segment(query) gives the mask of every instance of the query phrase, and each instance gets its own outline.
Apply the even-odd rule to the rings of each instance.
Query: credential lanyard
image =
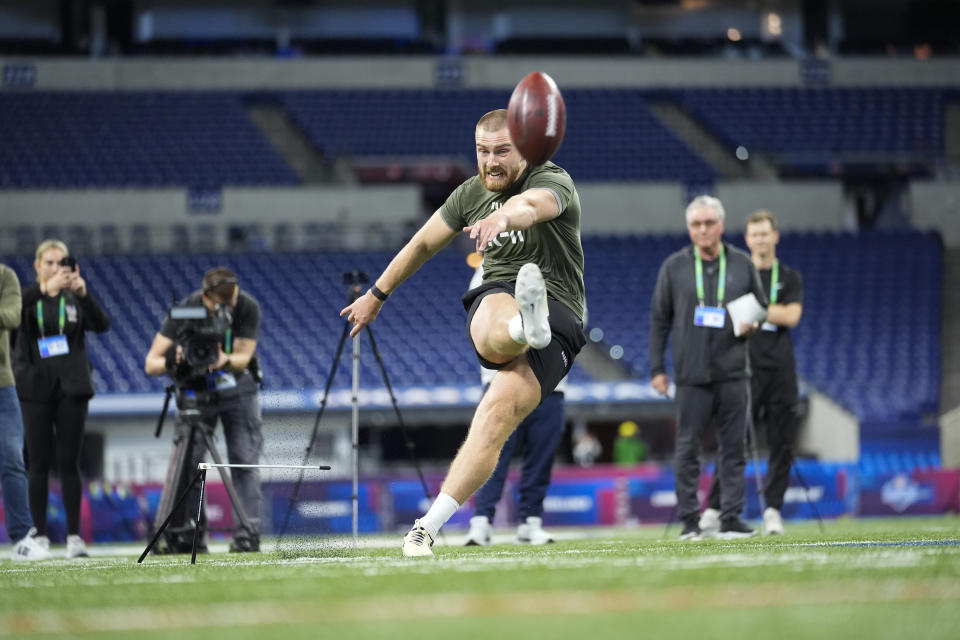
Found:
[[[774,258],[771,274],[770,297],[770,304],[777,304],[778,292],[777,288],[779,271],[779,261]]]
[[[225,334],[225,338],[224,353],[228,355],[232,353],[232,326],[226,330]]]
[[[59,334],[62,336],[64,332],[66,316],[65,311],[65,297],[61,294],[59,298]],[[42,338],[45,338],[45,329],[43,317],[43,302],[41,298],[40,300],[37,300],[37,316],[40,333]]]
[[[724,246],[721,242],[719,252],[719,268],[716,305],[722,308],[725,295],[726,258]],[[705,301],[702,260],[698,248],[694,246],[695,265],[696,287],[698,300],[701,307],[705,306]]]

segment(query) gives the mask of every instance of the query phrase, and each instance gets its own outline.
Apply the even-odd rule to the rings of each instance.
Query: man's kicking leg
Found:
[[[545,292],[539,270],[533,265],[525,265],[521,272],[529,266],[533,266],[533,272],[527,269],[526,298],[543,297],[543,303],[532,301],[525,311],[511,295],[504,292],[492,293],[481,300],[471,320],[470,329],[471,338],[479,356],[492,363],[503,365],[477,408],[467,436],[451,465],[438,497],[425,516],[419,520],[404,538],[402,548],[404,556],[432,556],[431,547],[439,529],[475,491],[483,485],[495,469],[503,444],[516,427],[541,401],[541,386],[523,355],[531,342],[541,343],[545,326],[548,345],[550,333]],[[517,326],[525,333],[518,335]]]

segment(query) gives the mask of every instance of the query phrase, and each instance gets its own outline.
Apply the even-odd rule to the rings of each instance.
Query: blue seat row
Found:
[[[803,274],[805,286],[804,318],[793,333],[800,376],[867,421],[912,420],[938,407],[940,374],[940,285],[941,245],[937,235],[902,231],[895,233],[784,234],[779,255]],[[263,314],[260,352],[268,389],[321,388],[331,372],[336,347],[344,326],[338,312],[348,301],[341,274],[354,269],[379,274],[392,256],[387,252],[287,253],[103,256],[84,258],[83,273],[114,322],[110,332],[88,338],[98,392],[160,391],[163,381],[148,378],[142,371],[143,358],[174,294],[181,297],[196,288],[205,269],[223,263],[236,270],[242,287],[261,301]],[[459,301],[471,274],[458,250],[448,248],[426,264],[419,273],[396,292],[373,329],[392,385],[474,384],[480,379],[475,356],[465,332],[465,313]],[[689,241],[682,236],[584,237],[590,332],[597,345],[618,356],[635,377],[649,376],[648,342],[650,303],[660,263]],[[381,374],[374,358],[361,358],[363,384],[380,384]],[[30,256],[9,259],[25,283],[33,280]],[[349,357],[343,355],[333,384],[350,386]],[[898,268],[913,275],[909,278],[898,278],[888,267],[891,248],[896,247]],[[586,372],[577,364],[570,376],[575,381],[590,380]]]
[[[733,149],[737,144],[809,165],[826,166],[844,154],[896,154],[934,158],[943,156],[943,111],[952,94],[944,89],[743,88],[670,90],[572,88],[564,92],[567,109],[567,135],[555,159],[580,181],[667,180],[709,185],[718,177],[716,171],[651,113],[650,101],[663,100],[677,103]],[[235,92],[0,92],[0,188],[265,185],[298,184],[296,175],[250,120],[245,110],[249,95]],[[473,126],[485,111],[508,104],[508,90],[320,90],[279,92],[273,96],[319,151],[329,156],[443,156],[460,158],[470,166],[474,163]],[[386,104],[391,117],[383,117]]]

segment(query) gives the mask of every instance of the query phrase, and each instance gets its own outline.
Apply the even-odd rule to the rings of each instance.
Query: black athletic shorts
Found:
[[[548,295],[549,322],[552,334],[551,342],[543,349],[528,349],[526,353],[527,360],[541,387],[541,402],[550,395],[572,366],[574,359],[586,342],[581,321],[567,306]],[[504,292],[514,295],[515,288],[514,283],[499,281],[486,282],[468,292],[461,298],[467,313],[467,321],[466,325],[468,337],[473,316],[482,299],[489,294]],[[503,368],[507,363],[501,364],[489,362],[477,353],[477,357],[482,366],[495,370]]]

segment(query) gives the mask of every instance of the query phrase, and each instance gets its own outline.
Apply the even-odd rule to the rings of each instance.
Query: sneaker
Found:
[[[521,544],[543,545],[555,542],[552,536],[542,529],[542,517],[528,516],[526,520],[518,526],[517,533],[517,542]]]
[[[470,518],[470,527],[465,541],[463,546],[486,546],[491,544],[492,526],[487,516],[475,516]]]
[[[722,519],[720,529],[717,537],[724,539],[746,538],[756,535],[757,531],[753,529],[738,517]]]
[[[692,517],[684,522],[684,526],[680,536],[680,540],[687,541],[685,540],[696,541],[702,539],[702,532],[700,528],[696,517]]]
[[[260,540],[258,535],[254,535],[247,537],[237,537],[232,540],[228,550],[231,552],[237,553],[252,552],[260,552]]]
[[[49,537],[45,535],[41,536],[33,536],[33,540],[42,548],[46,551],[49,551],[50,547],[50,542]]]
[[[699,519],[699,527],[702,531],[703,535],[710,537],[714,536],[719,532],[720,526],[720,511],[712,508],[706,508]]]
[[[35,538],[36,528],[31,528],[25,537],[18,541],[13,545],[11,557],[14,562],[38,561],[50,559],[52,556],[48,549],[45,549],[41,543]]]
[[[433,557],[432,547],[434,540],[427,530],[420,525],[420,521],[418,518],[410,531],[404,537],[402,543],[402,553],[403,557]]]
[[[780,512],[776,508],[769,507],[764,510],[763,516],[762,533],[764,536],[777,535],[784,535],[784,528]]]
[[[546,287],[540,270],[533,262],[522,265],[518,273],[515,289],[515,298],[518,304],[523,326],[523,331],[528,345],[534,349],[542,349],[549,345],[552,337],[549,321],[549,314]]]
[[[90,557],[84,541],[79,535],[71,535],[73,534],[67,536],[66,551],[66,558]]]

